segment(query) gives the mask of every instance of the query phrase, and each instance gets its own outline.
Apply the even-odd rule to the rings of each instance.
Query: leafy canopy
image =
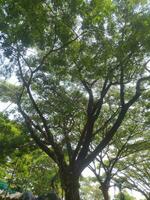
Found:
[[[2,62],[2,73],[7,75],[14,70],[19,82],[19,88],[14,86],[10,86],[2,98],[6,100],[6,96],[11,93],[9,89],[13,88],[15,95],[13,102],[17,104],[20,113],[27,126],[31,136],[43,151],[47,153],[57,164],[61,170],[63,178],[67,181],[64,177],[66,170],[73,172],[79,176],[84,168],[101,152],[112,139],[118,130],[125,118],[126,113],[130,110],[136,101],[145,95],[145,102],[147,99],[145,90],[149,90],[149,78],[150,80],[148,65],[149,60],[150,22],[149,7],[147,1],[134,0],[126,2],[125,0],[105,0],[100,1],[96,0],[86,1],[82,0],[68,1],[36,1],[2,0],[0,3],[0,10],[1,46],[4,62]],[[90,145],[96,142],[99,137],[99,141],[92,151],[90,151]],[[4,91],[4,83],[2,83],[0,89]]]

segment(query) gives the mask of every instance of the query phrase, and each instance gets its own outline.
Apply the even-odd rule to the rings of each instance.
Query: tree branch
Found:
[[[59,47],[50,49],[43,57],[39,65],[40,66],[36,66],[38,67],[34,70],[33,69],[33,73],[38,72],[36,71],[40,70],[43,65],[45,61],[51,53],[61,50],[65,48],[73,42],[77,40],[80,36],[84,34],[84,31],[82,34],[78,35],[73,39],[67,42],[61,46]]]
[[[107,133],[106,135],[95,149],[92,153],[91,152],[83,162],[82,160],[81,167],[81,171],[86,166],[97,156],[99,152],[103,150],[108,143],[109,145],[109,143],[118,129],[122,123],[128,110],[131,106],[131,105],[137,101],[141,94],[141,83],[144,81],[150,80],[150,76],[148,76],[146,77],[140,78],[137,82],[136,87],[136,91],[134,96],[130,99],[128,103],[124,104],[124,106],[122,107],[120,112],[116,121],[112,127]]]
[[[131,98],[132,99],[127,102],[129,103],[126,103],[127,107],[129,107],[135,102],[136,102],[139,97],[140,97],[141,93],[141,83],[145,81],[150,81],[150,76],[146,76],[148,77],[143,77],[138,80],[136,84],[136,90],[135,95]]]
[[[21,106],[19,102],[18,101],[18,105],[17,103],[20,112],[22,115],[25,121],[28,126],[27,127],[31,135],[31,136],[39,147],[49,156],[57,163],[58,163],[55,153],[48,148],[39,138],[34,132],[33,128],[32,127],[32,121],[24,111],[23,111]]]
[[[120,71],[121,71],[120,78],[120,102],[122,107],[123,107],[125,103],[124,100],[125,91],[123,90],[125,90],[124,79],[124,71],[123,66],[119,67],[121,68]]]
[[[91,115],[92,115],[94,102],[93,93],[91,88],[88,83],[88,81],[87,83],[84,79],[83,81],[81,81],[83,85],[89,96],[88,104],[87,109],[87,114],[89,118]]]
[[[26,80],[24,78],[21,65],[19,58],[19,54],[18,56],[18,64],[21,78],[23,82],[23,86],[26,88],[27,92],[28,95],[31,101],[34,108],[38,114],[40,118],[41,119],[44,126],[45,132],[46,130],[47,137],[49,141],[49,142],[52,146],[53,147],[55,152],[57,156],[57,159],[61,162],[59,163],[63,163],[63,161],[62,161],[64,157],[64,156],[61,150],[58,145],[58,143],[57,145],[54,141],[53,135],[50,132],[48,127],[47,122],[43,115],[38,107],[38,106],[35,101],[30,90],[30,82],[26,82]],[[32,129],[31,131],[33,132]],[[31,77],[30,78],[31,80]],[[23,112],[22,113],[23,115]]]

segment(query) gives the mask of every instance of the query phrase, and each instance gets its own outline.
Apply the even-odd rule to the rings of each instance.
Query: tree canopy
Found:
[[[2,82],[0,89],[3,93],[1,100],[10,101],[17,105],[17,110],[16,114],[18,119],[26,124],[29,133],[36,143],[58,166],[61,179],[61,184],[65,192],[65,196],[66,200],[79,200],[79,178],[82,172],[94,159],[111,141],[123,123],[125,123],[127,113],[130,113],[138,100],[148,101],[148,97],[150,76],[149,64],[150,38],[150,13],[149,2],[145,0],[104,0],[100,1],[96,0],[74,0],[70,1],[66,0],[61,1],[37,0],[26,0],[22,1],[16,0],[2,1],[0,3],[0,45],[2,57],[1,60],[1,74],[7,78],[14,73],[18,80],[18,85],[13,85]],[[90,146],[97,141],[96,146],[91,151]]]

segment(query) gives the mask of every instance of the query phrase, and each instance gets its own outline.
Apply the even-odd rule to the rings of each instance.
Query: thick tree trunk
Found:
[[[102,192],[104,199],[105,200],[110,200],[109,193],[108,192],[108,188],[104,186],[102,188]]]
[[[80,200],[79,187],[80,189],[79,180],[79,176],[78,176],[72,172],[68,173],[69,172],[65,173],[67,172],[63,173],[61,173],[61,180],[62,188],[64,189],[65,195],[65,200]]]
[[[72,183],[65,188],[65,200],[80,200],[79,187],[77,184],[78,183],[73,183],[73,180]]]

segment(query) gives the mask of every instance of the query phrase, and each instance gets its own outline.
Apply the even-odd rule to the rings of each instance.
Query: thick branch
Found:
[[[84,131],[83,134],[82,134],[76,149],[75,152],[75,156],[79,153],[78,157],[78,161],[79,161],[85,158],[88,152],[89,147],[93,134],[93,130],[94,124],[97,119],[99,115],[103,104],[103,100],[109,89],[111,85],[112,84],[108,84],[107,86],[108,81],[107,77],[106,79],[103,86],[101,93],[101,97],[100,98],[94,106],[93,94],[91,89],[86,85],[85,86],[87,91],[89,95],[88,112],[88,117],[87,122],[83,130]],[[83,84],[85,84],[84,82]],[[83,146],[81,145],[83,144]],[[82,148],[80,147],[82,146]],[[79,149],[81,148],[81,150]],[[80,150],[80,152],[78,151]]]
[[[91,117],[91,121],[90,118],[87,123],[86,133],[84,138],[83,141],[83,145],[79,153],[77,160],[80,162],[80,160],[83,160],[86,156],[89,149],[89,147],[92,137],[94,122],[94,121]]]
[[[73,159],[74,160],[78,154],[79,152],[79,157],[84,156],[86,153],[86,151],[89,145],[92,133],[93,127],[93,122],[92,117],[93,119],[93,113],[94,99],[92,90],[90,86],[87,82],[83,80],[84,81],[81,81],[83,85],[89,96],[88,104],[87,109],[87,121],[85,125],[81,134],[80,139],[74,152]],[[82,147],[82,154],[80,151],[80,154],[79,151],[83,143],[85,144],[86,142],[86,147],[84,144],[84,151]]]
[[[123,66],[121,66],[121,70],[120,79],[120,100],[121,106],[124,106],[125,102],[124,101],[125,90],[124,92],[125,89],[124,82],[124,73]]]
[[[82,168],[84,169],[84,167],[90,163],[98,154],[101,150],[102,151],[111,140],[116,132],[120,126],[123,120],[128,109],[129,108],[125,107],[123,108],[122,108],[118,117],[112,128],[109,130],[104,138],[95,149],[92,153],[88,155],[86,159],[84,160],[82,164]]]
[[[146,76],[148,77],[144,77],[138,80],[136,86],[136,90],[135,94],[128,103],[127,103],[122,107],[119,115],[116,121],[112,127],[106,134],[106,135],[95,149],[93,152],[88,155],[86,159],[82,161],[81,166],[81,170],[82,170],[97,156],[99,152],[101,152],[112,139],[115,134],[122,123],[128,110],[132,104],[136,102],[140,96],[141,94],[141,83],[144,81],[150,80],[150,76]]]
[[[71,145],[70,139],[67,131],[64,130],[65,144],[66,142],[67,150],[68,153],[70,164],[72,160],[73,151]]]
[[[127,104],[126,104],[129,108],[140,96],[142,91],[141,90],[141,86],[142,82],[146,81],[150,81],[150,76],[146,76],[148,77],[143,77],[138,80],[136,86],[136,90],[135,95],[131,98],[133,99],[129,100]]]
[[[111,84],[108,84],[107,86],[108,80],[106,77],[101,93],[101,96],[98,100],[94,107],[93,113],[94,111],[94,115],[95,121],[97,119],[100,113],[103,103],[103,101],[107,93],[111,86]]]

